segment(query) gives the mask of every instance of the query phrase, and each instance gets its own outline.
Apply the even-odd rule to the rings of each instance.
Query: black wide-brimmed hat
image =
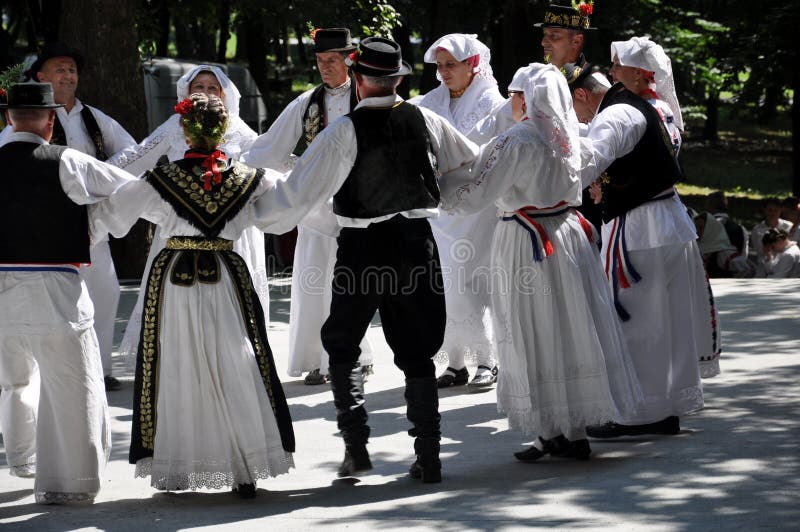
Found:
[[[311,53],[336,52],[347,52],[355,50],[356,46],[352,41],[350,30],[346,28],[321,28],[314,31],[312,37],[315,42]]]
[[[403,60],[400,46],[394,41],[380,37],[368,37],[361,41],[357,50],[344,61],[354,72],[373,77],[388,77],[405,75],[411,73],[411,66]]]
[[[561,72],[563,73],[567,80],[570,90],[574,90],[575,88],[580,86],[583,80],[592,74],[592,65],[589,62],[579,65],[575,63],[567,63],[561,68]]]
[[[590,26],[590,21],[589,17],[593,12],[593,3],[589,3],[582,1],[577,4],[577,7],[556,5],[550,5],[545,12],[543,23],[534,24],[535,27],[540,27],[544,28],[548,27],[570,29],[584,31],[597,29]]]
[[[51,83],[26,82],[13,85],[7,90],[7,102],[0,103],[0,109],[53,109],[65,106],[54,102],[54,91]]]
[[[75,62],[79,73],[83,69],[84,58],[81,52],[77,49],[69,46],[62,42],[57,41],[44,44],[41,51],[38,55],[37,59],[31,66],[26,73],[29,78],[35,79],[35,75],[40,71],[47,60],[57,57],[71,57]]]

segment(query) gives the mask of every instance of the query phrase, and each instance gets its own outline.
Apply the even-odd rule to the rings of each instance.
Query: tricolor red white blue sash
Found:
[[[553,254],[554,248],[545,228],[536,219],[560,216],[574,209],[565,202],[561,202],[554,206],[546,208],[538,208],[531,206],[526,206],[512,212],[505,212],[501,219],[505,221],[515,221],[528,232],[531,240],[534,261],[539,262]],[[590,241],[593,241],[591,224],[578,214],[580,222]]]
[[[61,272],[78,274],[80,265],[78,264],[15,264],[5,263],[0,265],[0,272]]]
[[[626,213],[623,214],[614,219],[605,258],[605,274],[612,283],[613,291],[613,300],[616,312],[622,321],[627,321],[631,318],[629,314],[619,301],[619,288],[627,288],[641,280],[641,276],[630,261],[626,240]],[[675,191],[674,190],[651,199],[644,203],[665,200],[675,196]]]

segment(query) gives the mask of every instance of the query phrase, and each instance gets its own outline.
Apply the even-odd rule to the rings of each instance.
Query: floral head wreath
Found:
[[[577,11],[583,16],[585,17],[593,14],[593,0],[589,0],[588,2],[584,0],[577,1],[573,0],[571,2],[572,7]]]
[[[175,112],[181,116],[181,123],[189,132],[193,136],[197,138],[203,137],[215,139],[219,140],[224,133],[227,127],[227,121],[218,125],[211,129],[204,128],[203,124],[197,120],[192,120],[190,116],[194,108],[194,102],[189,98],[185,98],[178,103],[174,107]]]

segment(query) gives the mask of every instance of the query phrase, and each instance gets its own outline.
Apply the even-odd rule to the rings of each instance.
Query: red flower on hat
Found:
[[[7,93],[5,89],[1,88],[0,89],[0,99],[1,99],[5,100],[7,97]]]
[[[584,0],[580,0],[577,2],[572,1],[572,6],[575,10],[579,11],[580,15],[585,17],[593,14],[593,0],[586,2]]]
[[[350,54],[349,55],[348,57],[353,64],[357,63],[358,61],[359,56],[359,52],[360,51],[356,50]]]
[[[314,28],[310,30],[309,34],[312,40],[314,40],[315,43],[316,41],[316,35],[319,30],[317,29],[319,28]]]
[[[174,111],[182,116],[186,116],[192,111],[193,107],[193,102],[189,98],[185,98],[174,106]]]

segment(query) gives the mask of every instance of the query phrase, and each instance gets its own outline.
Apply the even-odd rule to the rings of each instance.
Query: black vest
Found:
[[[83,105],[81,112],[81,118],[86,128],[90,138],[95,148],[95,158],[101,161],[105,161],[109,158],[105,150],[102,133],[96,119],[88,106]],[[56,115],[53,134],[49,144],[65,146],[67,145],[65,130]]]
[[[440,194],[436,178],[435,161],[424,117],[416,106],[403,102],[392,107],[382,108],[361,107],[348,115],[354,125],[358,151],[354,165],[346,180],[333,199],[333,210],[338,215],[350,218],[373,218],[415,209],[434,208],[438,206]]]
[[[303,153],[314,139],[325,127],[328,123],[328,118],[326,114],[325,97],[326,93],[324,84],[319,84],[312,93],[303,115],[302,119],[303,133],[295,149],[295,153],[299,155]],[[349,91],[350,99],[350,110],[354,110],[358,102],[356,94],[356,83],[352,79]]]
[[[65,147],[17,141],[8,143],[0,148],[0,180],[2,184],[4,203],[0,211],[0,263],[44,263],[57,264],[90,262],[87,206],[74,203],[63,190],[59,177],[59,162]]]
[[[682,178],[682,173],[674,151],[671,139],[658,113],[652,105],[642,98],[627,90],[621,83],[617,83],[608,90],[601,103],[598,114],[611,105],[626,104],[633,106],[645,116],[647,125],[643,136],[631,152],[615,160],[606,171],[607,179],[603,178],[603,220],[607,222],[645,203],[661,192],[669,188]]]

